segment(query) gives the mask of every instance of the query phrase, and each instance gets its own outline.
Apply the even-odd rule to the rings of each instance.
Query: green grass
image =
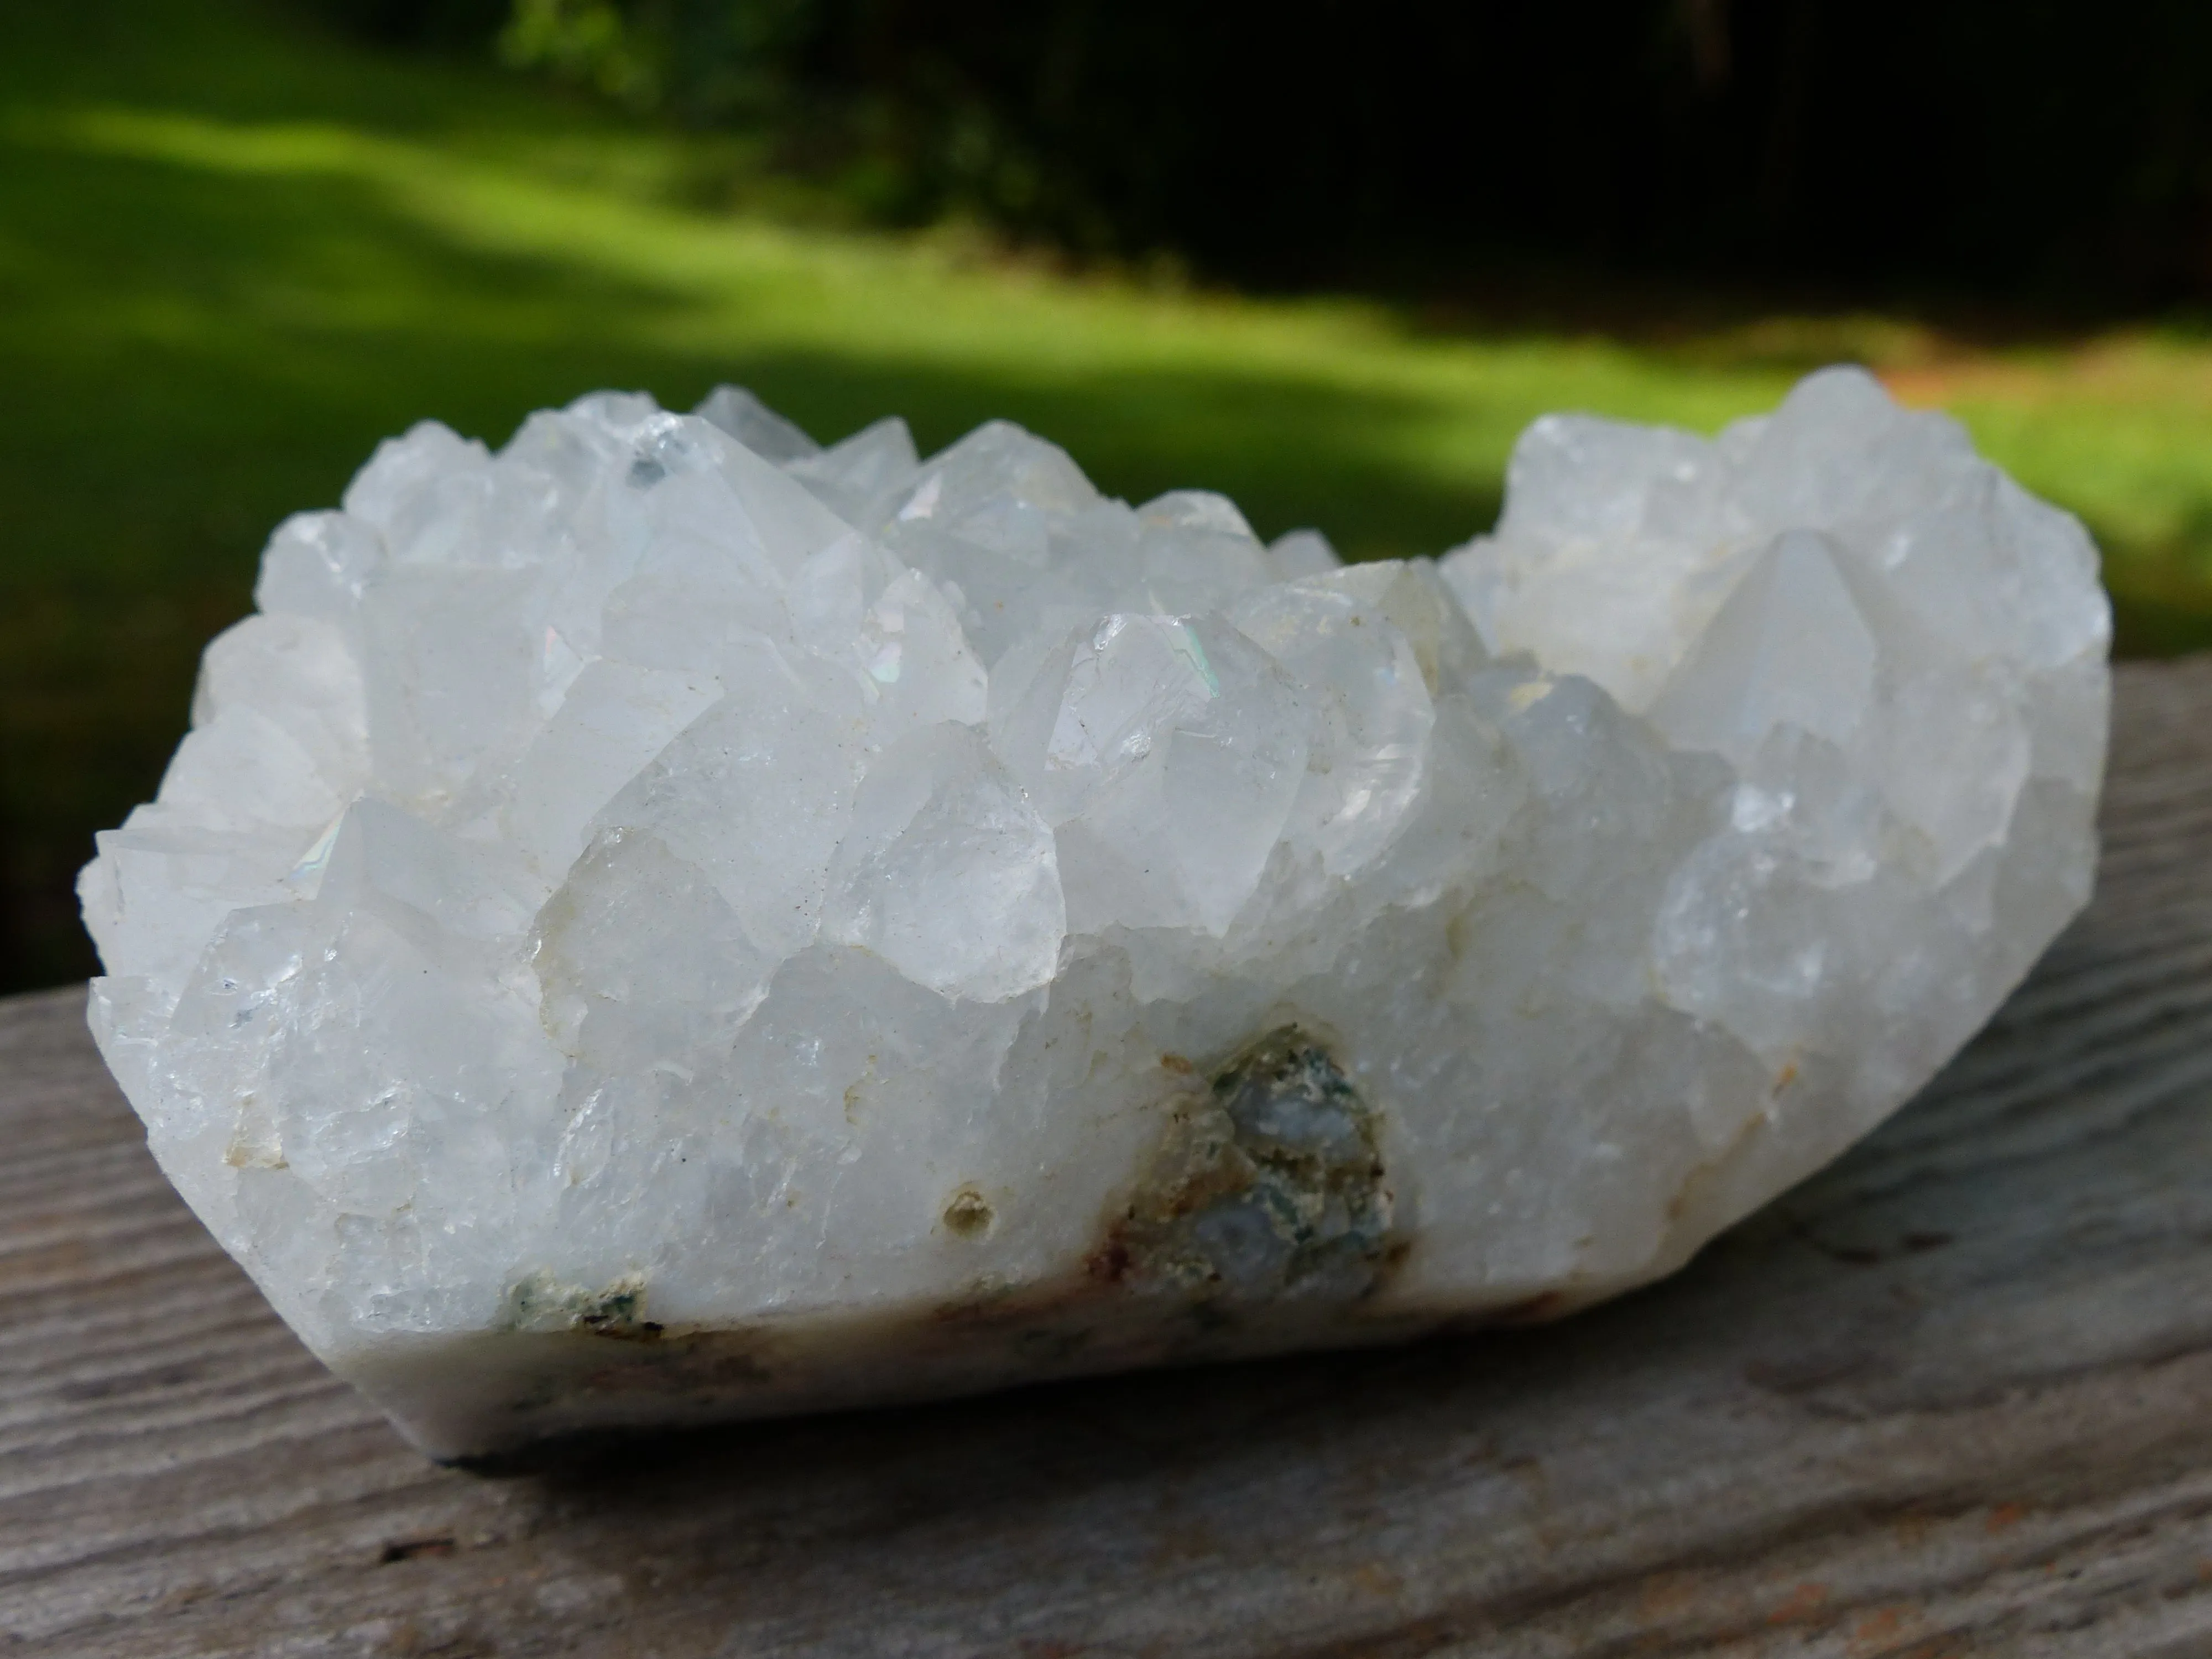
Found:
[[[640,386],[684,407],[720,379],[740,380],[825,437],[896,409],[929,445],[1001,414],[1063,441],[1104,487],[1136,498],[1182,483],[1228,490],[1264,533],[1313,523],[1358,556],[1433,551],[1488,526],[1514,434],[1542,410],[1569,406],[1705,428],[1773,402],[1799,369],[1832,352],[1873,357],[1908,395],[1954,405],[1994,455],[2100,531],[2130,644],[2154,649],[2212,642],[2212,347],[2156,333],[1977,355],[1884,319],[1765,323],[1642,345],[1555,331],[1436,332],[1374,304],[1271,303],[1051,274],[953,235],[899,240],[696,208],[701,155],[493,71],[380,58],[233,0],[84,0],[15,22],[0,42],[0,384],[11,419],[0,476],[0,988],[46,983],[89,970],[68,888],[91,833],[149,793],[180,730],[198,647],[246,605],[259,543],[288,510],[331,502],[378,437],[428,415],[496,441],[528,410],[600,386]]]

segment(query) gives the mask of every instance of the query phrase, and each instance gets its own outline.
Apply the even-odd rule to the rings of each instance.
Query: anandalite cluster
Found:
[[[1101,495],[1060,448],[998,422],[923,460],[896,418],[825,448],[732,387],[686,416],[613,393],[532,416],[498,453],[430,423],[380,447],[335,511],[289,520],[268,548],[253,615],[210,647],[186,737],[154,802],[102,837],[81,890],[108,974],[93,988],[94,1029],[175,1185],[315,1351],[440,1455],[485,1453],[555,1431],[790,1409],[1559,1312],[1650,1279],[1875,1125],[1961,1046],[2087,896],[2106,723],[2108,614],[2082,528],[1980,460],[1952,421],[1898,409],[1864,374],[1832,370],[1715,439],[1572,416],[1539,420],[1515,450],[1500,525],[1442,560],[1344,566],[1312,532],[1263,544],[1225,498],[1180,491],[1134,507]]]

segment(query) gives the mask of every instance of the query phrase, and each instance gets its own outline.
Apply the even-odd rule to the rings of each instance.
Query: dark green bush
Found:
[[[479,48],[505,24],[511,0],[295,0],[297,4],[356,35],[390,46],[472,50]]]
[[[844,191],[876,216],[907,223],[962,212],[1081,251],[1129,254],[1170,247],[1227,275],[1267,283],[1373,281],[1481,253],[1610,270],[1878,287],[1919,284],[2158,305],[2212,290],[2212,9],[2197,0],[1568,0],[1558,4],[1284,0],[1265,9],[1164,0],[514,0],[497,35],[507,57],[679,122],[765,135],[775,166]],[[491,37],[480,0],[314,0],[393,39],[470,26]]]

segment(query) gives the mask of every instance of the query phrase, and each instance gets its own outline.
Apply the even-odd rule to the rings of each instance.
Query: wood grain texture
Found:
[[[84,1036],[76,989],[0,1006],[0,1655],[2197,1655],[2212,1653],[2212,660],[2123,670],[2098,900],[1986,1033],[1920,1101],[1832,1170],[1726,1237],[1674,1281],[1554,1327],[1405,1348],[1043,1389],[954,1405],[692,1433],[489,1480],[427,1465],[301,1349],[166,1187]]]

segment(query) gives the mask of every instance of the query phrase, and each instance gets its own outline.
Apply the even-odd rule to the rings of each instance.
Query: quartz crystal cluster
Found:
[[[93,1027],[174,1184],[314,1350],[438,1455],[484,1454],[552,1432],[794,1409],[1560,1312],[1655,1277],[1898,1107],[1976,1030],[2087,896],[2106,721],[2108,615],[2084,531],[1978,459],[1952,421],[1898,409],[1865,374],[1832,369],[1714,439],[1569,415],[1537,421],[1515,450],[1499,526],[1440,560],[1346,565],[1311,532],[1263,544],[1223,496],[1177,491],[1135,507],[1102,495],[1059,447],[996,422],[924,460],[896,418],[825,448],[734,387],[685,416],[613,393],[532,416],[497,453],[430,422],[381,446],[333,511],[294,517],[274,535],[251,616],[209,647],[187,735],[154,801],[101,838],[81,891],[107,972],[93,988]]]

